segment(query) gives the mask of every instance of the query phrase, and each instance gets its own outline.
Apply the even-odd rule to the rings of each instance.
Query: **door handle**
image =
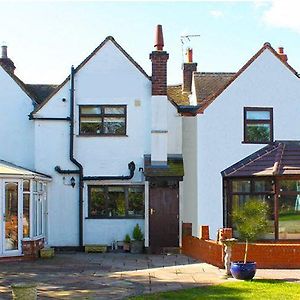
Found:
[[[150,215],[153,215],[155,213],[155,209],[151,208],[150,209]]]

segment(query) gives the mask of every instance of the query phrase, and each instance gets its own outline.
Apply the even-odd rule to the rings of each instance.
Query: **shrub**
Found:
[[[134,240],[138,241],[142,241],[144,237],[140,227],[138,224],[136,224],[133,230],[133,235],[132,235]]]
[[[130,243],[131,239],[129,234],[126,234],[124,240],[125,243]]]

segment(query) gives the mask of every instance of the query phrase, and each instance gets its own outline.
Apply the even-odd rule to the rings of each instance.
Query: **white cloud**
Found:
[[[218,10],[211,10],[210,13],[213,17],[218,18],[224,16],[224,13],[222,11]]]
[[[270,8],[265,11],[263,17],[263,21],[267,24],[275,27],[282,28],[287,28],[296,31],[300,33],[300,20],[299,16],[300,2],[291,0],[278,0],[272,2]]]

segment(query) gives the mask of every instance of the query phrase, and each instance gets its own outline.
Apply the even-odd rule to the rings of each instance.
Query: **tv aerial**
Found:
[[[200,34],[190,34],[188,35],[184,35],[180,36],[181,43],[182,47],[182,62],[184,62],[184,51],[185,51],[189,48],[191,47],[185,47],[191,40],[192,39],[200,37]],[[184,49],[185,48],[187,49]]]

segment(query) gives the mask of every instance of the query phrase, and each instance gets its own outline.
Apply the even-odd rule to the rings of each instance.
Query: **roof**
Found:
[[[48,179],[48,180],[52,177],[45,174],[33,171],[16,165],[5,161],[4,160],[0,160],[0,177],[3,177],[8,175],[11,176],[25,177],[29,178],[33,178],[37,177],[39,178]]]
[[[17,77],[14,73],[10,72],[7,71],[0,61],[0,66],[16,83],[35,103],[39,103],[35,96],[28,88],[24,82]]]
[[[26,87],[29,92],[33,95],[39,104],[43,102],[57,87],[59,85],[49,84],[26,84]]]
[[[187,93],[183,93],[182,90],[182,85],[180,84],[178,85],[172,85],[167,87],[167,93],[169,100],[173,101],[177,105],[189,105],[189,94]]]
[[[267,49],[279,59],[281,63],[285,65],[292,73],[298,77],[298,73],[288,63],[281,60],[280,56],[269,43],[264,43],[263,47],[253,56],[249,59],[246,63],[239,71],[235,73],[229,72],[215,72],[211,73],[207,72],[193,72],[197,103],[201,105],[196,113],[203,113],[208,106],[232,83],[264,52]],[[179,105],[186,105],[185,101],[182,100],[182,96],[180,96],[180,90],[178,84],[177,87],[170,90],[170,92],[168,88],[168,95],[170,99]],[[191,109],[194,107],[190,105]]]
[[[231,166],[222,172],[222,177],[238,177],[261,176],[270,176],[293,175],[300,175],[300,141],[275,141],[275,142],[255,152],[249,156],[235,164]]]
[[[184,175],[183,160],[182,155],[168,155],[167,161],[167,165],[165,166],[155,166],[151,165],[151,156],[149,155],[145,155],[144,158],[144,174],[146,178],[153,177],[159,178],[162,177],[178,177],[182,178]]]
[[[151,77],[147,75],[147,74],[139,64],[121,47],[115,40],[112,36],[108,36],[98,47],[78,65],[74,70],[75,74],[83,67],[84,67],[87,62],[109,41],[111,41],[123,54],[146,78],[150,80],[151,80]],[[70,78],[70,74],[66,79],[51,92],[51,94],[47,96],[41,104],[31,113],[35,113],[43,107],[69,80]]]
[[[210,73],[208,72],[195,72],[194,75],[194,79],[196,95],[197,100],[198,104],[199,104],[209,97],[211,97],[214,95],[221,89],[232,79],[235,74],[236,73],[231,73],[219,72],[221,73],[214,72]]]

